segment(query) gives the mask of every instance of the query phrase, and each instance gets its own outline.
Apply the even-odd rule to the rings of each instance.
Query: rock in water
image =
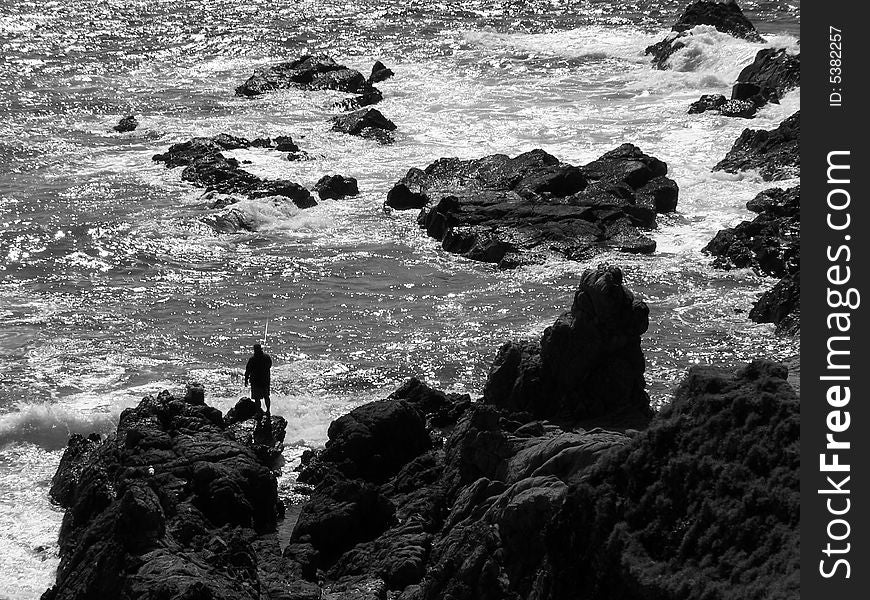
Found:
[[[340,175],[325,175],[315,184],[314,189],[318,194],[321,199],[339,199],[348,196],[355,196],[359,194],[358,183],[356,179],[352,177],[347,177]]]
[[[583,274],[571,309],[545,330],[540,342],[509,342],[500,349],[491,368],[484,391],[484,402],[516,412],[525,411],[537,418],[576,421],[594,419],[623,412],[642,423],[651,416],[644,378],[645,361],[641,348],[641,335],[646,332],[649,322],[649,310],[646,304],[636,299],[623,285],[621,269],[601,266]]]
[[[373,87],[360,72],[340,64],[326,54],[306,55],[294,60],[275,65],[265,70],[255,72],[252,76],[236,89],[236,95],[250,97],[276,90],[291,88],[318,90],[330,89],[344,92],[359,93],[370,91]]]
[[[765,190],[747,203],[747,208],[759,214],[751,221],[745,221],[732,228],[719,231],[703,250],[715,257],[714,266],[721,268],[751,268],[762,274],[782,278],[775,286],[763,294],[755,304],[749,315],[754,322],[775,324],[778,333],[793,335],[800,330],[800,185],[786,190],[775,188]]]
[[[391,132],[396,130],[397,126],[376,109],[372,108],[367,108],[333,118],[332,130],[338,132],[374,140],[384,144],[392,143],[393,139]]]
[[[185,400],[166,393],[144,399],[137,407],[122,412],[116,434],[102,441],[72,437],[52,484],[51,496],[67,510],[60,533],[60,564],[55,585],[42,596],[46,600],[61,600],[83,598],[135,598],[145,600],[164,598],[232,598],[256,600],[269,590],[283,589],[289,577],[279,570],[280,550],[274,531],[281,509],[275,475],[250,444],[237,440],[217,409],[202,403],[195,389]]]
[[[732,0],[725,2],[718,2],[714,0],[700,0],[688,6],[672,28],[673,33],[663,40],[646,48],[645,53],[653,57],[652,62],[658,69],[666,69],[669,58],[677,51],[685,47],[686,38],[692,34],[689,30],[697,26],[702,25],[714,26],[718,31],[749,41],[761,43],[765,42],[753,25],[745,16],[737,3]]]
[[[677,206],[678,188],[674,181],[666,177],[667,167],[662,161],[647,155],[631,144],[625,144],[583,167],[563,163],[542,150],[536,150],[511,158],[505,155],[495,155],[473,160],[442,158],[423,169],[412,168],[389,192],[385,205],[399,210],[424,207],[417,222],[448,251],[458,253],[470,259],[496,263],[503,268],[544,260],[553,255],[582,260],[603,249],[613,248],[629,252],[649,253],[655,250],[655,242],[638,230],[656,226],[656,212],[672,212]]]
[[[373,84],[378,83],[394,76],[395,74],[392,70],[387,67],[379,60],[374,63],[368,81]]]
[[[800,172],[800,111],[783,121],[775,130],[761,130],[745,129],[726,156],[714,167],[714,171],[720,170],[732,173],[756,169],[767,182],[798,177]]]
[[[547,571],[540,576],[544,593],[534,597],[552,600],[575,598],[715,598],[726,600],[756,597],[783,600],[799,597],[800,447],[800,402],[786,381],[787,371],[784,366],[759,360],[733,373],[711,367],[693,367],[678,389],[672,403],[660,412],[647,430],[602,458],[587,472],[583,481],[569,490],[559,511],[545,528]]]
[[[129,132],[135,130],[138,126],[138,122],[134,115],[129,115],[124,117],[119,120],[118,124],[113,127],[114,130],[118,132]]]

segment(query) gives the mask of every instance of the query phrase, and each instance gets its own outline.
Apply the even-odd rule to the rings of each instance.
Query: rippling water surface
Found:
[[[47,503],[47,486],[69,431],[109,431],[121,410],[160,388],[176,389],[191,378],[204,382],[211,402],[226,410],[243,392],[239,375],[250,344],[269,326],[268,350],[276,358],[274,406],[289,419],[288,453],[323,442],[329,421],[349,407],[382,396],[412,373],[450,390],[479,393],[495,348],[507,338],[536,334],[569,304],[581,270],[606,259],[624,266],[628,285],[651,305],[651,327],[644,340],[651,396],[661,404],[687,366],[699,362],[734,363],[758,356],[793,358],[797,342],[775,337],[770,326],[749,323],[746,313],[761,290],[774,283],[746,271],[714,272],[700,250],[717,230],[751,216],[743,204],[768,185],[752,174],[734,176],[709,172],[748,122],[685,114],[686,106],[702,93],[725,92],[759,47],[707,29],[673,59],[672,71],[653,71],[642,53],[645,46],[660,39],[684,5],[670,0],[632,2],[387,0],[268,2],[264,0],[0,2],[0,342],[0,598],[37,598],[53,579],[60,512]],[[512,155],[538,147],[574,164],[586,162],[627,141],[666,161],[681,190],[679,212],[660,219],[654,256],[605,255],[587,263],[559,262],[507,272],[447,254],[417,229],[412,212],[385,215],[380,208],[388,189],[406,170],[444,156],[476,157],[500,151]],[[326,172],[357,176],[363,194],[303,211],[278,211],[261,202],[242,205],[261,227],[256,234],[218,235],[199,220],[207,211],[198,191],[149,158],[174,142],[222,132],[251,137],[289,134],[317,160],[291,163],[274,151],[235,151],[257,175],[292,179],[309,187]],[[329,132],[330,105],[341,93],[284,91],[253,100],[236,98],[232,89],[260,65],[319,50],[366,73],[377,58],[391,66],[398,76],[380,85],[386,99],[378,108],[399,125],[398,143],[387,147]],[[799,3],[774,0],[743,5],[770,44],[798,49]],[[750,126],[770,129],[799,107],[799,90],[761,112]],[[140,128],[124,135],[110,131],[121,115],[138,114]]]

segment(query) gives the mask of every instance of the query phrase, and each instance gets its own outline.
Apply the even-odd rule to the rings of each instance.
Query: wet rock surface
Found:
[[[326,54],[305,55],[294,60],[281,63],[255,73],[236,89],[236,94],[240,96],[252,97],[276,90],[292,88],[314,90],[328,89],[352,93],[360,93],[370,90],[371,86],[360,72],[340,64]]]
[[[384,145],[394,142],[392,132],[398,128],[394,123],[383,115],[379,110],[372,108],[366,108],[346,114],[334,117],[332,131],[343,133],[373,140]]]
[[[355,196],[359,194],[358,182],[355,178],[338,175],[325,175],[315,184],[314,189],[318,194],[321,199],[338,199],[350,196]]]
[[[634,253],[649,253],[655,250],[655,242],[641,231],[656,227],[656,214],[675,211],[678,197],[677,184],[667,176],[667,165],[630,144],[624,144],[585,166],[579,167],[564,163],[542,150],[534,150],[512,158],[505,155],[495,155],[473,160],[442,158],[423,169],[412,168],[388,193],[385,206],[399,210],[423,207],[417,222],[447,250],[474,260],[497,263],[502,269],[542,260],[554,255],[575,259],[585,259],[603,249],[611,248]]]
[[[134,115],[129,115],[124,117],[119,120],[118,124],[113,127],[113,130],[117,132],[129,132],[135,130],[138,126],[138,122]]]
[[[702,0],[689,4],[672,28],[673,33],[663,40],[646,48],[645,53],[650,56],[655,67],[659,69],[667,69],[670,57],[679,50],[685,47],[685,38],[691,34],[689,30],[700,25],[705,25],[714,27],[719,31],[748,41],[762,43],[764,40],[736,2],[732,0],[721,2],[714,0]]]
[[[772,130],[763,130],[745,129],[725,157],[712,170],[734,173],[750,170],[757,170],[765,181],[773,181],[798,177],[800,173],[800,110]]]

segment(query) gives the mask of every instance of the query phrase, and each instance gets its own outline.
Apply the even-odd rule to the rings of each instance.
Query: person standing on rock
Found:
[[[245,373],[245,387],[250,381],[251,389],[251,399],[257,401],[258,407],[261,399],[265,402],[266,414],[270,414],[270,372],[272,364],[272,359],[268,354],[264,353],[261,344],[257,343],[253,346],[254,353],[248,360]]]

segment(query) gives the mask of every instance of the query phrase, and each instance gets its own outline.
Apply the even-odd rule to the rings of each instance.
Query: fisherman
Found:
[[[260,400],[263,399],[265,404],[266,414],[270,414],[270,371],[272,364],[272,360],[270,356],[264,353],[260,343],[255,343],[253,347],[254,354],[248,360],[245,373],[245,386],[247,386],[249,381],[251,386],[251,399],[257,401],[258,407],[260,406]]]

